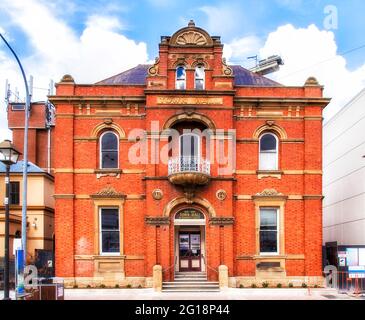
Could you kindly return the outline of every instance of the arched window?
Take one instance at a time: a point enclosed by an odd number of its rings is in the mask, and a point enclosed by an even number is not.
[[[182,134],[180,137],[180,156],[185,157],[197,157],[199,156],[200,142],[200,138],[197,134],[191,133],[185,133],[187,134]]]
[[[278,168],[278,140],[277,136],[271,133],[265,133],[260,137],[259,144],[259,169],[262,170],[277,170]]]
[[[195,69],[195,89],[200,90],[204,90],[205,88],[205,70],[203,65],[198,65]]]
[[[100,168],[118,168],[118,163],[119,163],[118,159],[119,147],[119,141],[118,136],[114,132],[108,131],[107,131],[100,136]]]
[[[191,133],[187,133],[180,136],[180,171],[199,171],[200,155],[200,137],[196,134]]]
[[[185,67],[183,66],[178,66],[176,70],[176,89],[182,90],[186,89],[186,74]]]

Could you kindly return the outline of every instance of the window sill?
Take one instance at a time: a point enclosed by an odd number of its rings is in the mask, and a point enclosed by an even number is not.
[[[119,178],[121,173],[123,172],[122,169],[95,169],[94,172],[97,176],[97,178],[98,178],[105,176],[113,176]]]
[[[279,170],[257,170],[256,173],[258,177],[258,179],[260,179],[268,177],[273,177],[279,179],[281,179],[281,175],[283,174],[283,171]]]

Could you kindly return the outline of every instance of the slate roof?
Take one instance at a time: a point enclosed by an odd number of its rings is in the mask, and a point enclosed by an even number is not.
[[[19,161],[15,164],[10,166],[10,173],[22,173],[23,171],[23,165],[24,161],[22,160],[20,161]],[[28,161],[28,173],[44,173],[45,171],[36,165],[31,162]],[[0,173],[5,173],[6,169],[5,165],[1,162],[0,163]]]
[[[237,86],[241,86],[239,85],[246,86],[280,86],[282,85],[270,79],[258,74],[252,72],[246,69],[239,65],[231,65],[230,67],[232,68],[234,77],[234,85]]]
[[[146,64],[140,64],[135,67],[131,69],[125,71],[116,75],[95,83],[97,85],[146,85],[146,77],[148,73],[148,68],[152,65]],[[270,79],[260,75],[254,73],[246,69],[239,65],[234,65],[230,66],[233,70],[234,80],[234,86],[280,86],[282,85]]]

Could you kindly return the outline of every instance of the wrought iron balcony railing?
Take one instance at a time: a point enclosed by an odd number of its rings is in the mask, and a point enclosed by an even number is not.
[[[172,175],[172,174],[189,172],[190,173],[201,173],[206,175],[210,175],[210,161],[201,157],[189,156],[179,156],[181,157],[177,157],[169,159],[168,166],[168,175]]]

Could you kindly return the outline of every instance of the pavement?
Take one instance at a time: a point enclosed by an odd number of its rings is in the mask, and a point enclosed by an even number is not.
[[[365,296],[353,296],[346,294],[340,294],[334,289],[325,289],[321,288],[317,289],[290,288],[257,288],[253,289],[249,288],[230,288],[215,292],[155,292],[154,289],[65,289],[65,300],[364,300]],[[12,291],[9,296],[14,299],[16,294]],[[3,296],[3,292],[0,290],[0,300]]]

